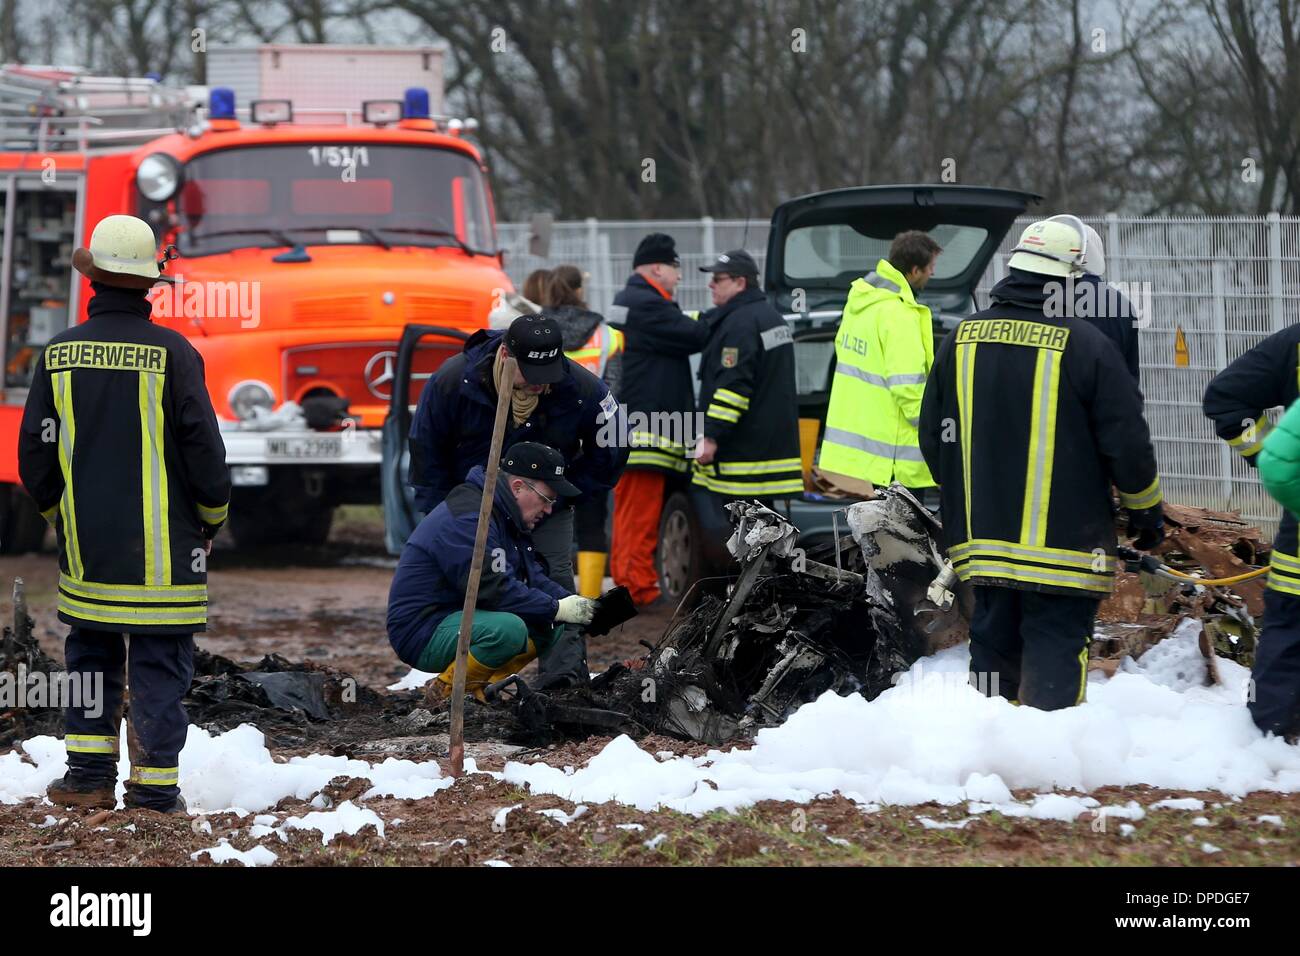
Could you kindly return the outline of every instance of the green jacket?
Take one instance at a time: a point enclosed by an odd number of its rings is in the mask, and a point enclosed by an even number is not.
[[[1265,438],[1258,460],[1258,471],[1262,483],[1271,496],[1291,513],[1300,513],[1300,400],[1291,405],[1277,426]]]

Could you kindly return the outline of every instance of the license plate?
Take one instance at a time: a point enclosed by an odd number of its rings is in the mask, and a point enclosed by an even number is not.
[[[269,458],[294,460],[305,459],[339,458],[343,456],[342,438],[338,436],[268,438],[267,443],[267,454]]]

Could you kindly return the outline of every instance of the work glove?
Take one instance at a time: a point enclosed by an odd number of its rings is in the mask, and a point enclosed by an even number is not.
[[[1134,536],[1133,547],[1142,551],[1151,551],[1163,541],[1165,536],[1162,505],[1158,504],[1151,508],[1128,511],[1128,534]]]
[[[593,618],[596,608],[596,601],[574,594],[559,600],[557,614],[555,618],[556,623],[579,624],[589,624]]]

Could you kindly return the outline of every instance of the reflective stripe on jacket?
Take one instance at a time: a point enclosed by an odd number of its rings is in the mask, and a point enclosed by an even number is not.
[[[37,364],[19,435],[19,469],[23,483],[56,530],[60,557],[58,616],[63,622],[90,629],[123,632],[195,632],[205,628],[207,600],[205,539],[212,537],[228,516],[229,484],[224,445],[205,384],[202,357],[181,334],[150,322],[151,302],[127,291],[97,286],[85,323],[52,338]]]
[[[564,352],[566,356],[599,377],[604,378],[609,360],[623,351],[624,345],[624,334],[604,323],[600,323],[589,338],[580,348]]]
[[[698,314],[683,313],[669,295],[639,274],[633,274],[606,313],[609,323],[625,335],[622,375],[617,398],[626,410],[630,447],[627,468],[645,468],[682,476],[688,472],[687,443],[694,441],[695,399],[689,356],[702,350],[710,334],[707,324],[698,321]]]
[[[917,303],[904,276],[884,258],[873,273],[852,283],[836,340],[836,365],[819,464],[824,469],[886,486],[894,479],[908,487],[921,488],[935,485],[921,453],[917,428],[925,382],[933,361],[933,326],[930,308]]]
[[[940,346],[923,398],[920,437],[925,456],[940,483],[944,541],[956,572],[964,580],[1034,590],[1104,596],[1112,590],[1116,545],[1110,486],[1116,485],[1124,508],[1143,511],[1162,501],[1154,453],[1137,386],[1104,334],[1080,319],[1046,317],[1042,311],[1001,301],[995,286],[993,307],[962,320]]]
[[[702,317],[710,324],[710,338],[702,354],[700,368],[700,404],[703,409],[703,434],[718,443],[714,462],[706,466],[695,462],[693,484],[730,497],[776,497],[801,495],[804,488],[800,454],[794,350],[791,331],[783,316],[772,307],[760,289],[751,287]]]
[[[1275,333],[1241,355],[1210,381],[1203,398],[1203,412],[1213,421],[1216,434],[1253,466],[1258,464],[1261,451],[1275,429],[1265,410],[1279,406],[1292,407],[1300,396],[1300,323]],[[1300,596],[1300,545],[1295,512],[1284,508],[1273,544],[1267,586],[1275,591]]]

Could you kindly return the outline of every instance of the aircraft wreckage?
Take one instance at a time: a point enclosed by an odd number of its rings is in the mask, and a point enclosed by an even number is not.
[[[778,513],[751,501],[730,504],[732,534],[727,545],[736,563],[732,576],[703,581],[685,597],[662,636],[641,659],[615,664],[582,687],[554,688],[516,675],[488,688],[487,703],[470,702],[465,715],[467,739],[534,746],[593,735],[660,734],[716,745],[780,724],[798,707],[826,692],[877,697],[920,658],[965,640],[974,596],[942,557],[939,521],[900,485],[894,485],[841,511],[846,528],[823,546],[800,548],[798,529]],[[378,694],[333,668],[270,656],[257,664],[241,664],[199,651],[194,683],[185,703],[192,722],[214,731],[255,723],[273,744],[356,753],[389,741],[429,742],[446,732],[448,713],[426,703],[419,691]],[[1200,584],[1186,574],[1239,572],[1268,561],[1259,533],[1234,516],[1171,506],[1171,532],[1160,559],[1184,570],[1177,582],[1144,572],[1131,561],[1112,600],[1104,606],[1092,652],[1094,666],[1111,673],[1122,656],[1138,656],[1188,615],[1204,620],[1205,683],[1215,682],[1214,651],[1250,665],[1255,635],[1255,580],[1237,590]],[[38,651],[25,609],[16,601],[15,628],[5,630],[0,669],[55,672],[59,666]],[[10,727],[0,706],[0,740],[56,731],[57,713],[26,712]]]

